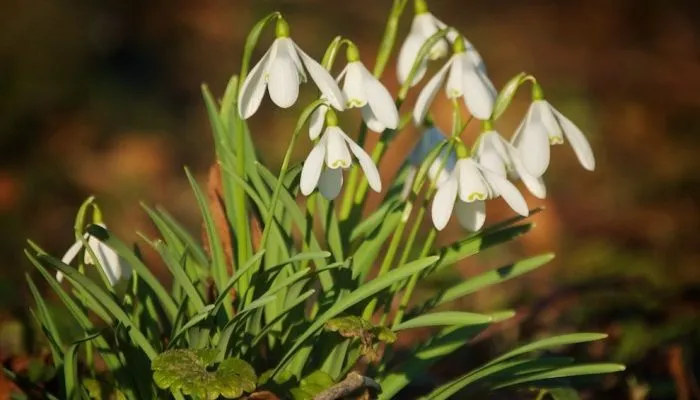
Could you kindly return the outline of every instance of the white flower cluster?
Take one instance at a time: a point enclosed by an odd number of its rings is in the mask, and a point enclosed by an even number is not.
[[[452,55],[419,92],[411,117],[416,125],[423,126],[439,89],[444,85],[446,96],[457,106],[460,98],[473,118],[483,121],[484,129],[471,153],[459,137],[446,138],[436,127],[428,128],[407,160],[407,177],[402,196],[406,199],[420,166],[435,147],[449,139],[449,145],[428,167],[427,176],[437,188],[432,205],[432,220],[436,229],[443,230],[454,211],[460,224],[467,230],[478,231],[485,224],[485,200],[502,197],[516,213],[526,216],[529,211],[524,198],[512,181],[521,181],[534,196],[544,199],[546,192],[542,177],[550,163],[550,145],[560,144],[568,140],[581,164],[590,171],[596,167],[591,148],[582,132],[568,119],[547,102],[538,83],[532,77],[533,101],[524,119],[509,141],[492,128],[498,93],[488,77],[483,59],[467,39],[429,12],[424,0],[415,0],[415,12],[411,28],[399,51],[397,65],[397,78],[405,90],[417,85],[427,73],[429,61],[446,57],[451,49]],[[315,143],[303,165],[300,181],[301,194],[310,195],[316,188],[327,199],[335,199],[343,188],[343,173],[356,159],[370,186],[376,192],[383,190],[380,175],[373,159],[339,127],[336,112],[359,107],[366,128],[379,133],[399,129],[400,118],[397,106],[404,100],[399,96],[396,102],[389,91],[363,64],[356,46],[345,38],[347,64],[335,80],[327,69],[301,49],[291,38],[288,24],[278,14],[276,22],[276,39],[246,77],[239,90],[238,111],[241,118],[247,119],[254,115],[267,92],[273,103],[282,108],[292,107],[298,99],[300,84],[311,78],[318,88],[323,102],[310,116],[309,137]],[[86,236],[91,252],[85,252],[84,264],[100,264],[112,286],[130,274],[130,269],[113,250],[94,237]],[[82,247],[82,240],[70,248],[62,260],[70,264]]]
[[[474,118],[484,121],[484,130],[472,155],[457,138],[459,152],[450,154],[446,163],[435,160],[429,169],[428,176],[437,186],[432,208],[433,223],[439,231],[445,227],[455,209],[460,225],[471,231],[478,231],[485,222],[485,200],[501,197],[519,214],[528,216],[528,207],[522,195],[511,181],[521,180],[534,196],[544,199],[546,192],[542,177],[549,164],[550,145],[563,143],[565,137],[570,142],[583,166],[591,171],[594,167],[594,160],[590,146],[579,129],[545,100],[538,84],[533,79],[533,102],[524,120],[509,142],[493,129],[492,117],[498,93],[488,76],[482,57],[466,38],[431,14],[423,0],[416,0],[414,17],[410,30],[399,51],[397,69],[398,82],[411,88],[418,84],[427,73],[429,61],[446,57],[452,48],[452,55],[420,91],[413,109],[413,120],[416,125],[422,125],[440,88],[444,85],[446,96],[453,101],[462,100],[466,108]],[[305,53],[289,36],[289,26],[280,18],[277,23],[277,39],[247,77],[239,95],[239,112],[242,118],[250,118],[258,108],[267,89],[273,102],[283,108],[292,106],[298,97],[300,83],[307,81],[306,70],[317,85],[325,104],[317,108],[310,118],[309,136],[315,143],[303,166],[300,183],[301,194],[310,195],[317,187],[324,198],[333,199],[339,195],[343,182],[343,170],[350,168],[354,158],[358,161],[372,189],[381,192],[382,185],[376,165],[369,155],[338,126],[336,111],[359,107],[364,121],[369,130],[381,133],[387,129],[398,129],[399,115],[396,104],[388,90],[362,63],[356,46],[349,42],[346,56],[348,63],[335,80],[324,67]],[[403,193],[405,197],[419,167],[428,153],[446,138],[435,128],[430,128],[408,159],[408,176]],[[422,49],[430,39],[433,43],[426,51]]]
[[[430,167],[429,176],[438,187],[432,203],[432,221],[437,230],[443,230],[454,211],[459,222],[466,230],[475,231],[480,230],[485,221],[485,200],[502,197],[515,212],[527,217],[529,211],[524,198],[511,181],[521,180],[525,186],[535,197],[544,199],[546,191],[542,177],[549,165],[551,145],[564,143],[564,139],[568,140],[583,167],[592,171],[595,167],[595,160],[589,143],[577,126],[544,100],[541,88],[537,82],[533,82],[533,101],[525,117],[509,142],[493,129],[492,117],[498,94],[487,75],[483,59],[468,40],[447,26],[428,11],[423,1],[417,1],[416,13],[409,33],[399,53],[398,77],[401,82],[408,80],[410,72],[422,46],[432,37],[442,30],[449,29],[444,39],[440,39],[432,46],[426,58],[420,60],[410,85],[416,85],[426,73],[428,60],[435,60],[446,56],[448,47],[452,43],[453,53],[447,62],[428,82],[419,94],[413,110],[413,119],[416,124],[422,124],[440,87],[445,83],[446,95],[451,100],[462,98],[466,107],[474,118],[484,121],[485,128],[478,140],[474,153],[470,155],[461,142],[457,143],[459,151],[451,155],[444,167],[437,158]],[[404,197],[417,168],[430,151],[447,138],[434,127],[427,130],[409,158],[409,173],[404,192]]]

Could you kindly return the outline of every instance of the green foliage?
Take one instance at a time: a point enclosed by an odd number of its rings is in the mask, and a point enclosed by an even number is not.
[[[82,335],[70,338],[57,329],[56,319],[31,275],[26,278],[36,303],[33,313],[48,342],[54,363],[63,381],[59,393],[46,395],[67,398],[115,396],[132,399],[166,398],[195,399],[238,398],[267,390],[280,398],[311,399],[336,385],[364,359],[373,363],[369,370],[382,389],[381,398],[392,398],[441,359],[465,346],[487,328],[515,315],[512,311],[467,312],[434,310],[475,292],[533,271],[553,259],[553,254],[542,254],[461,281],[419,302],[412,295],[416,283],[485,250],[509,242],[528,232],[533,226],[520,217],[507,220],[441,247],[435,246],[436,230],[431,228],[423,238],[421,231],[427,203],[415,200],[424,191],[427,197],[435,191],[428,178],[430,165],[440,153],[438,148],[419,168],[407,200],[398,195],[406,175],[405,167],[380,205],[361,221],[364,198],[348,189],[342,213],[334,203],[313,194],[302,207],[297,201],[300,168],[289,165],[294,144],[314,110],[324,104],[323,98],[307,106],[295,127],[280,173],[275,174],[258,161],[246,123],[237,112],[240,80],[234,75],[218,104],[206,85],[202,90],[214,137],[217,165],[221,170],[220,199],[210,199],[189,169],[185,170],[202,218],[203,238],[199,240],[162,208],[142,205],[161,238],[142,237],[140,243],[126,244],[102,226],[102,216],[92,197],[79,210],[74,234],[93,260],[97,251],[111,251],[130,266],[133,274],[113,288],[104,277],[109,265],[97,265],[102,280],[92,279],[82,256],[70,266],[31,243],[25,254],[70,314]],[[534,388],[541,382],[622,370],[617,364],[572,364],[573,360],[536,354],[555,347],[603,339],[606,335],[581,333],[539,340],[511,351],[443,385],[435,385],[427,399],[445,399],[466,391],[494,390],[516,386]],[[396,25],[407,2],[396,0],[393,7],[375,74],[381,75],[396,36]],[[430,328],[434,334],[402,356],[394,349],[397,333],[416,328]],[[156,251],[173,280],[169,288],[158,280],[140,252],[144,244]],[[246,75],[252,52],[263,28],[282,16],[274,12],[257,24],[247,40],[242,74]],[[518,87],[530,78],[521,73],[505,86],[496,103],[496,117],[504,112]],[[448,36],[449,29],[441,29],[422,46],[419,54],[426,56],[434,44]],[[400,105],[411,85],[404,84],[396,100]],[[550,392],[554,397],[566,394],[566,384]],[[363,188],[353,173],[347,186]],[[53,277],[59,271],[68,281],[62,285]],[[465,128],[456,116],[453,132]],[[380,145],[384,147],[396,132],[384,136]],[[417,74],[420,61],[416,59],[410,76]],[[105,248],[91,248],[94,240]],[[373,153],[381,159],[382,149]],[[398,302],[399,312],[391,312]],[[411,232],[405,241],[402,233]]]
[[[165,352],[156,357],[152,362],[153,378],[158,387],[175,391],[180,391],[184,394],[206,399],[215,399],[221,396],[225,398],[238,398],[245,392],[251,392],[256,388],[257,376],[252,366],[244,361],[236,358],[228,358],[219,363],[216,362],[218,354],[217,350],[185,350],[179,349]],[[211,366],[215,366],[213,372]]]

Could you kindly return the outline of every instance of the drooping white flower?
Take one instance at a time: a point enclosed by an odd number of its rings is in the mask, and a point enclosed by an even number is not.
[[[328,71],[301,49],[289,36],[289,27],[281,18],[277,23],[277,37],[271,46],[264,55],[250,71],[243,84],[239,96],[238,111],[242,118],[246,119],[253,115],[259,107],[267,89],[272,101],[281,108],[290,107],[297,101],[300,83],[307,80],[305,68],[321,92],[323,97],[336,109],[343,110],[343,97],[339,87]]]
[[[352,154],[356,157],[368,181],[370,187],[377,192],[381,191],[382,184],[378,170],[370,156],[335,124],[328,124],[327,128],[307,157],[302,168],[300,183],[301,193],[308,196],[317,187],[322,195],[330,200],[337,197],[342,187],[343,180],[342,169],[348,169],[352,164]]]
[[[83,248],[83,241],[77,241],[67,250],[61,260],[65,264],[70,264],[75,258],[81,250],[84,250],[84,263],[87,265],[95,265],[102,268],[109,282],[113,286],[123,279],[128,279],[131,275],[131,268],[115,251],[95,237],[86,233],[84,236],[90,249],[91,249],[98,261],[94,260],[90,252]],[[55,278],[61,283],[64,277],[62,272],[58,271]],[[100,223],[99,226],[106,229],[105,225]]]
[[[416,176],[418,170],[431,151],[448,139],[438,128],[433,126],[425,131],[409,155],[407,161],[407,174],[401,194],[401,198],[407,198]],[[456,152],[452,151],[447,155],[448,148],[444,148],[430,166],[427,173],[428,178],[438,186],[444,183],[457,162]]]
[[[402,84],[407,80],[411,70],[418,57],[418,54],[421,48],[429,38],[440,30],[447,29],[447,25],[432,14],[428,10],[425,2],[416,2],[416,6],[415,15],[409,32],[399,51],[397,67],[397,76],[400,83]],[[459,35],[455,30],[450,30],[446,36],[447,40],[442,39],[437,41],[430,50],[426,59],[421,60],[418,68],[411,83],[411,87],[415,85],[422,79],[426,72],[428,60],[435,60],[445,57],[449,50],[448,42],[454,42]],[[481,57],[472,44],[462,36],[468,58],[480,69],[485,73],[485,66]]]
[[[504,177],[493,171],[481,165],[471,157],[458,159],[455,167],[447,179],[438,189],[432,202],[432,220],[436,229],[441,230],[445,227],[454,210],[461,225],[469,231],[478,231],[483,225],[485,221],[485,200],[502,197],[511,208],[519,214],[527,216],[529,212],[526,202],[515,186]]]
[[[342,91],[344,98],[344,104],[346,108],[361,108],[362,117],[369,129],[380,133],[387,129],[397,129],[399,122],[399,114],[395,103],[391,95],[384,85],[368,71],[359,59],[359,54],[353,45],[348,50],[348,56],[349,62],[337,78],[338,82],[343,82]],[[312,140],[318,137],[322,131],[325,115],[328,110],[328,106],[321,106],[314,111],[311,118],[309,134]]]
[[[544,174],[549,165],[550,159],[550,145],[563,144],[564,139],[568,140],[582,166],[589,171],[595,170],[595,159],[590,145],[581,130],[566,117],[545,100],[540,98],[533,101],[530,106],[524,119],[512,139],[513,144],[520,152],[523,163],[529,172],[534,176],[539,177]]]
[[[397,69],[397,76],[400,83],[402,84],[407,80],[413,65],[416,61],[420,49],[429,38],[440,30],[440,21],[431,13],[426,11],[420,13],[416,12],[408,35],[402,45],[398,54]],[[426,72],[428,59],[435,60],[446,56],[449,50],[448,42],[442,38],[430,49],[427,59],[421,60],[417,71],[410,86],[417,84],[422,79]]]
[[[504,177],[509,177],[514,180],[521,179],[529,191],[535,196],[541,199],[545,198],[546,194],[546,188],[541,177],[535,177],[526,169],[520,157],[520,153],[512,144],[507,141],[495,130],[487,130],[480,136],[475,155],[475,157],[481,165]]]
[[[454,54],[448,61],[426,85],[420,93],[416,101],[413,112],[414,123],[419,124],[424,120],[433,101],[442,84],[446,81],[446,94],[449,99],[463,98],[466,107],[474,117],[483,120],[490,119],[492,112],[497,92],[487,75],[472,62],[465,51],[463,41],[458,37],[455,42]]]

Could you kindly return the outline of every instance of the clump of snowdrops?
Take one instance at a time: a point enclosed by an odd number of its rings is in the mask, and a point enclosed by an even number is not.
[[[111,234],[93,197],[84,202],[75,219],[75,243],[61,259],[52,257],[31,241],[27,256],[67,310],[82,334],[68,336],[57,328],[56,317],[29,277],[36,304],[32,311],[45,334],[62,384],[49,398],[208,399],[224,398],[275,399],[338,399],[355,394],[388,400],[409,389],[404,398],[442,399],[484,395],[495,390],[532,390],[532,398],[573,396],[572,377],[621,371],[623,366],[606,363],[578,363],[571,359],[542,354],[551,348],[603,339],[605,334],[575,333],[542,339],[514,349],[450,381],[426,383],[426,371],[490,326],[515,316],[509,309],[482,313],[443,310],[452,301],[536,269],[554,257],[543,253],[457,282],[419,302],[413,297],[417,283],[485,250],[526,234],[533,226],[525,220],[534,210],[525,202],[521,189],[543,199],[546,194],[543,177],[550,164],[550,149],[566,142],[585,169],[593,171],[596,163],[589,143],[577,126],[548,102],[536,77],[520,72],[497,91],[478,52],[460,31],[431,14],[424,0],[414,0],[412,13],[406,0],[394,0],[373,66],[363,64],[359,47],[349,38],[335,37],[319,60],[294,40],[293,29],[277,11],[257,22],[247,38],[240,73],[234,75],[218,101],[204,85],[202,91],[216,145],[220,200],[214,203],[186,170],[204,222],[203,244],[163,209],[143,206],[161,235],[129,245]],[[303,108],[293,132],[277,134],[290,142],[279,172],[269,170],[258,155],[247,123],[263,105],[289,108],[296,104],[301,89],[319,92],[317,100]],[[396,177],[385,179],[376,168],[409,123],[420,127],[423,135]],[[532,103],[518,129],[508,139],[496,127],[518,89],[531,88]],[[155,276],[140,254],[144,246],[156,250],[172,275],[172,285],[165,287]],[[400,354],[393,347],[398,333],[417,328],[431,328],[434,334]],[[438,128],[431,119],[435,97],[446,95],[452,108],[452,126]],[[512,218],[484,227],[488,204],[501,198],[515,212]],[[465,232],[456,242],[436,247],[436,235],[454,218]],[[393,95],[380,80],[395,54],[399,91]],[[294,164],[291,155],[299,140],[310,140],[313,147],[302,163]],[[264,46],[263,33],[274,28],[275,39],[251,69],[253,51]],[[340,114],[355,114],[362,119],[357,132],[341,123]],[[482,133],[469,142],[463,133],[469,124],[478,124]],[[370,189],[383,195],[375,208],[364,207]],[[409,33],[398,31],[400,18],[413,18]],[[363,146],[368,135],[379,135],[370,153]],[[404,105],[408,93],[419,92],[412,110]],[[419,379],[423,392],[409,391]],[[430,77],[430,64],[443,64]]]

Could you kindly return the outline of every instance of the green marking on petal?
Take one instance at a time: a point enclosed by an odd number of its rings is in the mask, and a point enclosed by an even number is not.
[[[331,167],[332,169],[343,168],[345,169],[349,167],[351,163],[347,163],[343,161],[345,160],[336,160],[331,163]]]
[[[486,200],[486,194],[479,192],[472,192],[474,193],[470,193],[467,197],[467,201],[469,202],[478,201],[482,201]]]
[[[461,95],[460,91],[454,89],[450,89],[448,92],[448,96],[447,97],[451,99],[460,97]]]
[[[365,103],[362,100],[358,99],[348,99],[348,101],[346,103],[346,107],[349,108],[363,107]]]
[[[563,144],[564,142],[563,137],[559,136],[550,136],[549,139],[549,144],[552,145],[556,145]]]

